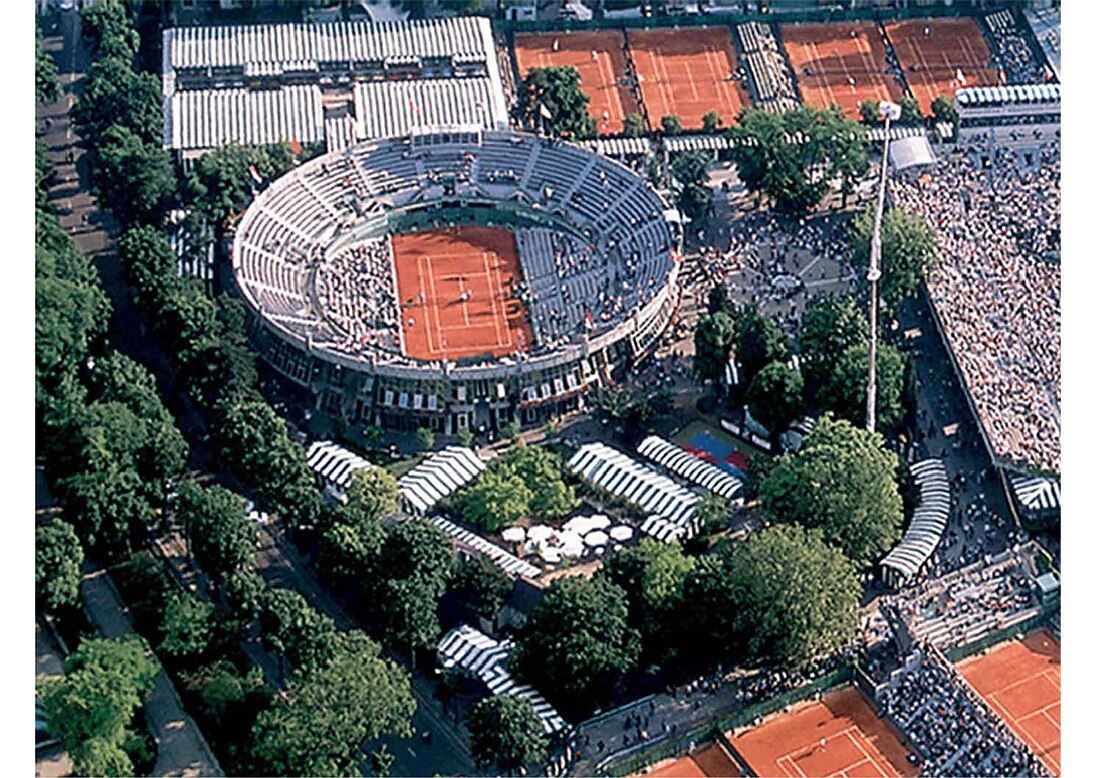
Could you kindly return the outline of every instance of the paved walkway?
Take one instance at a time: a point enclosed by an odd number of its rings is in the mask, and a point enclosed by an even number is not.
[[[144,707],[149,728],[157,743],[158,753],[154,776],[220,776],[224,775],[217,761],[194,721],[187,715],[177,693],[162,667],[155,681],[153,690]],[[86,612],[105,637],[118,638],[135,633],[124,606],[108,574],[101,569],[85,573],[81,589]]]

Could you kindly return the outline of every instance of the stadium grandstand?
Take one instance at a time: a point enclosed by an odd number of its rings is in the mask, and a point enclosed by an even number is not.
[[[1047,143],[1056,142],[1060,136],[1061,112],[1060,98],[1062,89],[1056,84],[1038,84],[1034,85],[964,88],[957,91],[956,100],[959,118],[958,139],[959,143],[979,143],[991,146],[1007,146],[1015,148],[1038,148]]]
[[[583,406],[583,393],[606,380],[616,365],[642,357],[666,327],[678,302],[678,240],[665,202],[649,184],[619,164],[572,145],[521,134],[468,126],[417,131],[403,137],[362,143],[312,159],[270,185],[256,197],[241,220],[234,239],[232,265],[237,288],[254,313],[256,341],[268,361],[286,377],[314,391],[321,410],[357,422],[406,429],[428,427],[451,435],[461,429],[498,430],[508,423],[533,424]],[[439,254],[438,246],[465,246],[463,254]],[[514,269],[506,261],[508,252],[518,256]]]
[[[480,16],[380,23],[348,22],[171,28],[163,32],[164,146],[185,161],[223,144],[325,143],[328,150],[338,150],[358,141],[405,134],[417,127],[474,123],[488,129],[507,129],[507,108],[489,20]]]

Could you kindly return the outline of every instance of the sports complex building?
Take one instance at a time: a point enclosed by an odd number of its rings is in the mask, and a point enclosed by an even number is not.
[[[615,364],[641,357],[667,325],[677,305],[677,240],[663,201],[650,185],[618,163],[579,148],[523,134],[470,127],[420,130],[405,136],[359,144],[312,159],[272,184],[256,197],[239,224],[233,243],[232,270],[237,288],[254,313],[255,334],[262,354],[280,373],[314,392],[322,409],[351,421],[407,429],[426,427],[450,434],[462,429],[495,429],[510,423],[531,424],[580,407],[589,388],[605,379]]]

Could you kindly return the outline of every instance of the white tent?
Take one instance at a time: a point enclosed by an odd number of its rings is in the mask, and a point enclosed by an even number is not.
[[[415,467],[399,480],[405,501],[414,512],[426,513],[439,501],[471,481],[485,469],[485,465],[470,448],[449,446]]]
[[[507,527],[501,534],[502,539],[508,542],[522,542],[525,538],[526,532],[524,528],[519,526]]]

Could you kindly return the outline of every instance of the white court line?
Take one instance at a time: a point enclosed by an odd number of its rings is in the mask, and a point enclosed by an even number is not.
[[[427,278],[431,296],[424,306],[424,324],[429,353],[434,354],[439,353],[443,350],[442,331],[439,322],[438,312],[436,312],[436,321],[434,329],[441,345],[438,349],[432,345],[432,338],[431,313],[435,308],[436,292],[434,282],[434,275],[431,271],[431,256],[421,255],[418,258],[418,270],[421,274],[421,282]],[[423,273],[426,265],[427,273]]]
[[[808,778],[791,756],[785,756],[777,759],[777,764],[786,769],[783,764],[783,760],[786,760],[790,765],[792,769],[787,769],[786,771],[788,778],[795,778],[796,775],[800,778]]]
[[[500,331],[500,315],[498,315],[497,304],[496,298],[491,293],[493,287],[491,269],[488,260],[488,253],[483,251],[482,258],[487,280],[490,297],[490,303],[493,314],[493,324],[496,337],[496,343],[497,347],[511,344],[510,332],[508,342],[502,342]],[[503,295],[503,290],[500,283],[499,272],[498,273],[498,289]]]

